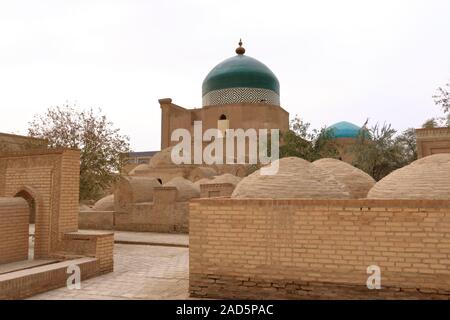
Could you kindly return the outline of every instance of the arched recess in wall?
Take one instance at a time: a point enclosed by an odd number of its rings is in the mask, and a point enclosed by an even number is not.
[[[40,232],[41,226],[38,227],[36,222],[40,220],[40,214],[42,206],[42,202],[40,197],[38,193],[32,187],[26,186],[22,186],[16,190],[13,194],[14,197],[20,197],[26,200],[28,204],[29,208],[29,224],[34,226],[29,228],[29,236],[31,237],[34,248],[30,251],[29,259],[33,259],[35,255],[34,253],[37,246],[40,243],[41,235],[37,233]]]
[[[217,122],[217,128],[222,134],[224,137],[226,134],[226,130],[229,129],[229,120],[225,114],[221,114],[223,115],[220,115],[219,119]]]
[[[29,215],[29,222],[30,224],[34,224],[36,220],[36,203],[35,199],[27,190],[23,189],[22,189],[13,196],[16,197],[20,197],[26,200],[28,204],[30,212]]]

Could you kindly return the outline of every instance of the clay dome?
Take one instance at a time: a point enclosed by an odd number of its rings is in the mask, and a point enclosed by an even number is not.
[[[293,157],[278,159],[279,170],[277,174],[273,175],[260,175],[260,169],[240,181],[232,195],[233,198],[292,198],[315,199],[349,199],[351,196],[347,188],[339,182],[330,174],[309,162],[304,159]]]
[[[369,175],[363,171],[345,162],[335,159],[329,158],[325,158],[313,162],[314,165],[324,170],[333,175],[335,179],[347,187],[350,193],[353,198],[365,198],[370,189],[375,185],[376,181]]]
[[[217,175],[217,171],[210,167],[197,167],[190,172],[189,176],[189,180],[195,182],[201,179],[210,178],[211,178]]]
[[[150,160],[149,167],[154,168],[172,166],[176,165],[172,162],[171,156],[171,152],[173,147],[168,147],[155,154]]]
[[[411,163],[411,165],[434,164],[435,165],[443,164],[447,164],[450,160],[450,154],[448,153],[443,153],[441,154],[436,154],[429,156],[421,158]]]
[[[94,209],[89,206],[85,204],[80,204],[79,207],[79,211],[90,211]]]
[[[220,174],[223,174],[228,173],[234,176],[243,177],[247,176],[247,173],[251,166],[252,165],[246,164],[239,164],[236,163],[232,164],[217,164],[213,165],[213,166],[220,176]],[[246,162],[248,163],[248,158],[246,158]],[[235,157],[234,162],[236,162],[236,158]]]
[[[96,211],[114,211],[114,195],[109,195],[102,198],[95,203],[92,209]]]
[[[129,175],[136,175],[145,174],[150,168],[148,164],[139,164],[139,165],[132,169],[129,173]]]
[[[205,184],[212,181],[212,178],[205,178],[198,180],[193,183],[197,186],[200,186],[201,184]]]
[[[160,187],[161,183],[155,178],[148,177],[132,176],[121,176],[119,180],[116,185],[115,196],[115,204],[118,208],[122,208],[128,204],[133,203],[152,202],[153,200],[154,187]]]
[[[418,160],[410,164],[393,172],[375,184],[375,186],[369,192],[367,197],[373,199],[450,199],[450,154],[436,154]]]
[[[213,178],[202,182],[201,184],[216,184],[229,183],[235,186],[243,179],[237,176],[227,173],[221,175],[213,177]]]
[[[200,197],[200,190],[199,186],[188,180],[181,177],[175,177],[163,186],[168,187],[176,187],[178,191],[177,200],[178,201],[187,201],[192,198],[196,198]]]

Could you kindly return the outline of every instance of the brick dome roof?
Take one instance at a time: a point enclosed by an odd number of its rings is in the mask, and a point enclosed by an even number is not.
[[[408,165],[393,172],[375,184],[375,186],[369,192],[367,197],[373,199],[450,199],[450,154],[436,154],[418,160]]]
[[[205,184],[212,181],[212,178],[203,178],[201,179],[196,181],[193,183],[197,186],[200,186],[201,184]]]
[[[176,187],[178,191],[177,200],[178,201],[187,201],[192,198],[199,198],[200,196],[200,187],[192,182],[188,180],[181,177],[175,177],[164,185],[166,187]]]
[[[149,167],[152,168],[165,167],[169,166],[173,166],[175,165],[172,161],[171,156],[171,152],[173,147],[168,147],[155,154],[150,160]]]
[[[233,198],[293,198],[316,199],[349,199],[351,196],[347,188],[335,179],[332,175],[302,158],[290,157],[277,160],[279,163],[279,169],[277,174],[273,175],[260,175],[260,169],[240,181],[232,195]]]
[[[150,177],[132,176],[121,176],[116,184],[115,193],[115,200],[120,208],[124,203],[133,203],[152,202],[153,200],[154,187],[158,187],[161,186],[160,182],[155,178]]]
[[[193,181],[194,182],[198,181],[198,180],[211,178],[217,175],[217,171],[214,169],[210,167],[197,167],[192,170],[189,175],[189,180]]]
[[[129,175],[136,175],[145,174],[150,168],[148,164],[139,164],[129,172]]]
[[[333,175],[335,179],[347,187],[349,191],[353,198],[365,198],[370,189],[375,185],[376,181],[369,175],[363,171],[345,162],[335,159],[329,158],[325,158],[313,162],[314,165],[328,172]]]
[[[216,176],[211,179],[202,179],[201,183],[198,184],[216,184],[229,183],[235,186],[240,182],[242,178],[236,176],[229,173],[227,173],[220,175]]]
[[[109,195],[102,198],[95,203],[93,207],[93,210],[98,211],[114,211],[114,195]]]

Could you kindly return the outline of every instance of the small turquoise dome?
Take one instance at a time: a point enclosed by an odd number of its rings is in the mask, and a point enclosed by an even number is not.
[[[227,59],[215,66],[207,75],[202,84],[203,105],[212,105],[243,102],[250,103],[266,103],[279,105],[280,84],[277,78],[273,72],[263,63],[251,57],[244,55],[245,50],[242,46],[242,42],[239,42],[239,46],[236,50],[237,55]]]
[[[352,123],[344,121],[343,121],[335,124],[334,124],[328,128],[332,133],[334,138],[356,138],[359,136],[361,129],[360,127]]]

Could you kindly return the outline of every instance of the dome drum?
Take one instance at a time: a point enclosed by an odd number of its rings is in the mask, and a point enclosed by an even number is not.
[[[218,105],[232,104],[245,103],[261,103],[275,105],[280,105],[280,98],[278,94],[273,91],[268,89],[256,88],[230,88],[224,89],[216,90],[209,92],[203,96],[202,101],[203,106]]]

